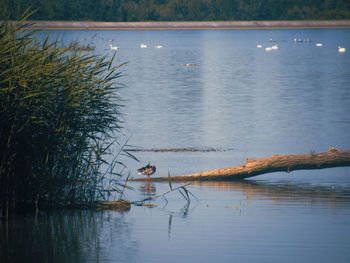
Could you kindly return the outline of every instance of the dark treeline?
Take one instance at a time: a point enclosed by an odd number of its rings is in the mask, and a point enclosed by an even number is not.
[[[126,22],[127,21],[194,21],[259,20],[302,20],[313,19],[317,20],[328,19],[350,19],[350,0],[25,0],[0,0],[0,11],[11,15],[10,19],[15,19],[29,6],[39,10],[30,18],[34,20],[47,20],[114,21]]]

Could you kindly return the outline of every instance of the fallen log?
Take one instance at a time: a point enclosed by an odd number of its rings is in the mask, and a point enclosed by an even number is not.
[[[235,180],[247,178],[262,174],[283,171],[288,173],[295,170],[315,169],[319,169],[344,166],[350,166],[350,150],[342,150],[332,147],[330,147],[328,152],[303,154],[297,155],[272,155],[271,157],[259,159],[255,159],[247,158],[245,164],[240,165],[228,168],[225,168],[201,172],[193,174],[176,176],[171,176],[171,181],[176,181],[221,180]],[[150,179],[153,181],[168,181],[169,177],[156,177]],[[143,181],[148,179],[146,178],[142,178],[138,179],[132,179],[136,181]]]

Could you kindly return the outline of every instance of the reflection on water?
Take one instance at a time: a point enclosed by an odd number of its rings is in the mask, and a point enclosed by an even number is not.
[[[198,182],[198,184],[225,190],[238,191],[242,192],[247,200],[262,200],[287,201],[294,202],[292,201],[320,202],[324,204],[343,202],[350,202],[350,186],[346,184],[345,186],[338,185],[334,186],[327,186],[306,184],[290,182],[288,183],[284,182],[276,183],[248,180],[241,180],[243,181],[213,182]]]
[[[50,213],[5,219],[1,219],[0,232],[1,262],[23,262],[32,259],[37,262],[213,262],[215,259],[220,262],[306,262],[314,261],[321,262],[347,262],[350,257],[350,224],[348,220],[350,213],[350,190],[348,186],[336,188],[288,183],[275,183],[256,181],[225,182],[195,182],[187,188],[200,199],[188,203],[178,195],[168,195],[169,204],[165,205],[163,200],[154,200],[159,205],[153,208],[133,206],[129,212],[123,213],[115,211],[60,211]],[[131,184],[137,191],[133,192],[135,198],[167,192],[169,185],[166,183],[136,182]]]
[[[100,212],[84,210],[85,211],[65,211],[42,214],[38,216],[31,215],[27,215],[23,218],[10,218],[7,222],[4,218],[0,222],[0,234],[1,240],[0,244],[1,262],[105,262],[109,260],[105,256],[113,250],[113,259],[117,262],[121,262],[128,258],[128,262],[136,262],[135,255],[137,255],[138,246],[138,242],[131,239],[130,223],[126,222],[122,214],[115,212]]]
[[[147,181],[140,185],[139,189],[140,193],[142,193],[143,194],[145,198],[155,196],[156,194],[156,188],[153,182],[149,181]]]

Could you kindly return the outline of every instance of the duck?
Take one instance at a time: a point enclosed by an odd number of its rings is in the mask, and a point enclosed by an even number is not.
[[[347,50],[343,47],[339,46],[338,48],[338,52],[343,53]]]
[[[111,50],[118,50],[119,48],[120,47],[114,46],[111,44],[109,45]]]
[[[317,48],[318,47],[322,47],[324,45],[321,43],[316,43]]]
[[[263,45],[259,44],[258,43],[257,48],[262,48],[262,46]]]
[[[272,49],[272,47],[267,47],[266,46],[265,51],[271,51]]]
[[[278,45],[274,45],[271,47],[274,51],[275,50],[279,49],[279,46]]]
[[[155,48],[159,49],[164,47],[161,45],[157,45],[156,44]]]
[[[141,43],[140,48],[147,48],[147,45],[143,43]]]
[[[150,165],[150,163],[147,163],[147,165],[138,169],[138,174],[148,175],[147,176],[149,179],[151,175],[155,173],[156,169],[156,166],[154,165]]]

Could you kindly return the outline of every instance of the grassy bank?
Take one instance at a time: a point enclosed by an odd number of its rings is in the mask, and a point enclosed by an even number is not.
[[[350,28],[350,20],[302,20],[298,21],[234,21],[188,22],[94,22],[86,21],[82,22],[64,21],[30,21],[33,23],[27,28],[32,29],[61,30],[148,30],[191,29],[269,29],[274,28],[278,29],[289,28]]]

